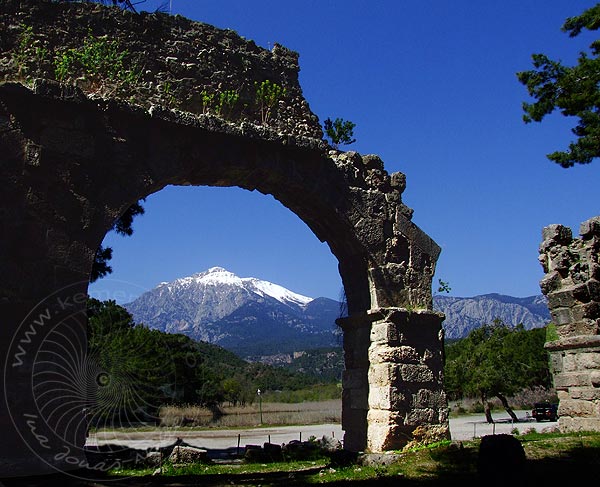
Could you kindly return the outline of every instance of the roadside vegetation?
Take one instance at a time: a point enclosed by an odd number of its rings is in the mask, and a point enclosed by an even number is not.
[[[113,301],[102,301],[91,299],[88,304],[88,332],[89,360],[96,377],[95,402],[90,409],[88,419],[91,427],[109,426],[130,426],[139,422],[159,424],[164,419],[173,424],[177,417],[180,424],[192,425],[202,416],[207,416],[213,423],[224,417],[227,407],[238,416],[252,417],[257,404],[267,410],[271,402],[283,403],[308,401],[317,402],[341,398],[341,389],[337,383],[313,376],[263,364],[246,362],[223,348],[203,342],[197,342],[184,335],[166,333],[135,323],[130,313]],[[177,411],[181,412],[165,414],[160,411]],[[240,414],[247,407],[248,414]],[[261,389],[260,398],[256,392]]]
[[[155,469],[141,469],[115,470],[109,472],[110,478],[120,478],[119,485],[170,485],[188,485],[192,483],[206,485],[310,485],[314,484],[331,485],[411,485],[415,486],[460,485],[464,486],[497,485],[496,481],[501,481],[512,467],[509,463],[500,464],[494,479],[481,476],[478,466],[481,438],[470,441],[456,442],[445,442],[433,446],[402,452],[392,452],[386,464],[369,464],[368,457],[360,456],[353,460],[340,462],[338,458],[326,456],[305,461],[263,463],[211,464],[195,464],[183,466],[165,464],[160,473],[155,473]],[[538,433],[533,429],[526,434],[514,436],[522,446],[526,456],[524,468],[519,472],[519,485],[560,485],[566,481],[574,482],[586,480],[592,467],[600,462],[600,433]]]
[[[444,386],[449,399],[467,412],[463,404],[475,404],[476,410],[472,406],[469,412],[484,412],[489,423],[493,422],[491,411],[500,404],[515,422],[519,420],[513,410],[517,408],[529,409],[534,403],[543,400],[557,401],[552,390],[552,377],[549,367],[549,356],[543,345],[547,340],[547,328],[525,330],[524,325],[510,326],[497,319],[491,323],[475,329],[465,338],[445,345]]]
[[[203,342],[197,342],[184,335],[164,333],[136,323],[126,309],[111,301],[91,300],[88,305],[90,358],[98,370],[97,407],[90,410],[90,427],[129,427],[141,422],[164,426],[215,427],[251,427],[259,424],[278,425],[315,424],[341,421],[341,373],[343,369],[343,355],[341,350],[329,349],[311,351],[304,354],[286,368],[245,361],[223,348]],[[492,324],[474,330],[464,339],[451,341],[445,344],[445,386],[453,416],[472,413],[484,413],[491,423],[493,410],[505,410],[517,421],[515,410],[530,410],[537,401],[557,402],[544,343],[552,338],[553,327],[525,330],[522,325],[511,327],[496,319]]]

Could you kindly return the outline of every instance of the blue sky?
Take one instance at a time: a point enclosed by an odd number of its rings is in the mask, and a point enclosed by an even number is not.
[[[413,221],[442,247],[433,288],[439,278],[450,283],[451,295],[464,297],[494,292],[522,297],[538,294],[542,270],[537,260],[542,228],[556,222],[570,227],[577,236],[580,222],[600,214],[597,189],[600,178],[600,161],[563,170],[544,155],[567,147],[575,121],[556,114],[540,124],[523,124],[521,104],[529,98],[514,73],[531,68],[531,54],[540,52],[573,65],[580,50],[585,50],[595,35],[587,33],[573,40],[560,30],[564,19],[596,4],[590,1],[538,0],[468,0],[294,1],[172,0],[172,12],[223,28],[228,28],[266,48],[277,42],[300,53],[300,83],[311,109],[321,119],[340,117],[355,122],[356,142],[345,149],[381,156],[388,172],[402,171],[408,177],[403,201],[414,210]],[[335,258],[300,219],[269,196],[236,188],[170,187],[146,199],[146,214],[136,219],[132,238],[108,234],[104,244],[114,247],[113,274],[90,286],[91,295],[124,303],[157,284],[220,265],[241,276],[268,279],[307,296],[338,298],[342,287]],[[164,2],[151,0],[140,6],[151,10]]]

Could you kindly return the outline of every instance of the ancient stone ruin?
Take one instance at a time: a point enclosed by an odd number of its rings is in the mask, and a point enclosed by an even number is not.
[[[401,447],[411,441],[429,442],[449,437],[447,400],[442,387],[442,315],[432,310],[431,282],[440,248],[411,221],[412,211],[401,201],[406,182],[403,173],[388,174],[379,156],[333,150],[325,141],[318,118],[311,111],[298,82],[298,55],[279,45],[268,51],[228,30],[163,14],[137,14],[91,3],[7,0],[0,3],[0,174],[4,186],[0,194],[0,310],[4,400],[0,405],[0,477],[85,467],[86,409],[94,406],[98,391],[98,367],[86,353],[86,298],[94,254],[114,222],[131,204],[169,185],[234,186],[271,195],[304,221],[337,258],[348,304],[348,317],[338,321],[344,333],[343,420],[345,450],[379,452]],[[100,48],[109,64],[91,64],[89,53]],[[259,88],[272,87],[276,98],[259,97]]]
[[[551,225],[543,229],[543,241],[540,247],[540,262],[546,274],[540,283],[542,291],[546,296],[556,332],[555,336],[549,336],[545,346],[550,354],[554,383],[559,399],[559,426],[562,431],[600,431],[600,217],[596,217],[582,223],[580,227],[580,238],[573,238],[571,228],[560,225]]]

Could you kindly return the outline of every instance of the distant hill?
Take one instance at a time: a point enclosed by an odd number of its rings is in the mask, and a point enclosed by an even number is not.
[[[314,299],[294,292],[276,284],[253,277],[241,278],[219,266],[203,272],[169,282],[164,282],[124,306],[133,316],[136,322],[170,333],[182,333],[196,340],[218,345],[247,360],[279,365],[290,365],[294,359],[300,359],[299,351],[341,347],[341,332],[335,323],[343,308],[338,301],[321,297]],[[443,324],[448,340],[465,337],[471,330],[497,318],[512,326],[522,322],[526,329],[545,326],[551,318],[543,295],[520,298],[497,294],[487,294],[468,298],[439,295],[434,296],[434,309],[441,311],[447,316]]]
[[[542,295],[520,298],[493,293],[466,298],[438,295],[434,296],[434,309],[443,312],[446,316],[443,324],[446,338],[453,339],[466,337],[470,331],[485,324],[491,324],[495,318],[499,318],[505,323],[513,326],[522,323],[526,329],[539,328],[547,325],[551,319],[547,304],[546,298]]]

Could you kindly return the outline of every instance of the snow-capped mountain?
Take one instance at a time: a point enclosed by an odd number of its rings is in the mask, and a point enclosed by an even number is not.
[[[214,267],[203,272],[169,282],[164,282],[125,306],[137,322],[166,332],[186,334],[192,338],[220,345],[243,356],[268,355],[274,353],[284,353],[339,344],[339,332],[334,320],[339,317],[339,302],[325,298],[314,299],[291,291],[279,285],[252,277],[242,278],[220,267]]]
[[[326,298],[311,298],[291,291],[279,285],[252,277],[242,278],[220,267],[214,267],[204,272],[160,284],[125,306],[137,322],[162,331],[185,334],[195,339],[219,345],[249,359],[333,346],[341,346],[341,331],[335,324],[342,308],[339,302]],[[434,295],[434,308],[446,314],[443,324],[447,338],[464,338],[473,329],[499,318],[506,324],[515,325],[522,322],[526,329],[544,326],[551,320],[544,295],[519,298],[497,294],[488,294],[468,298]]]

